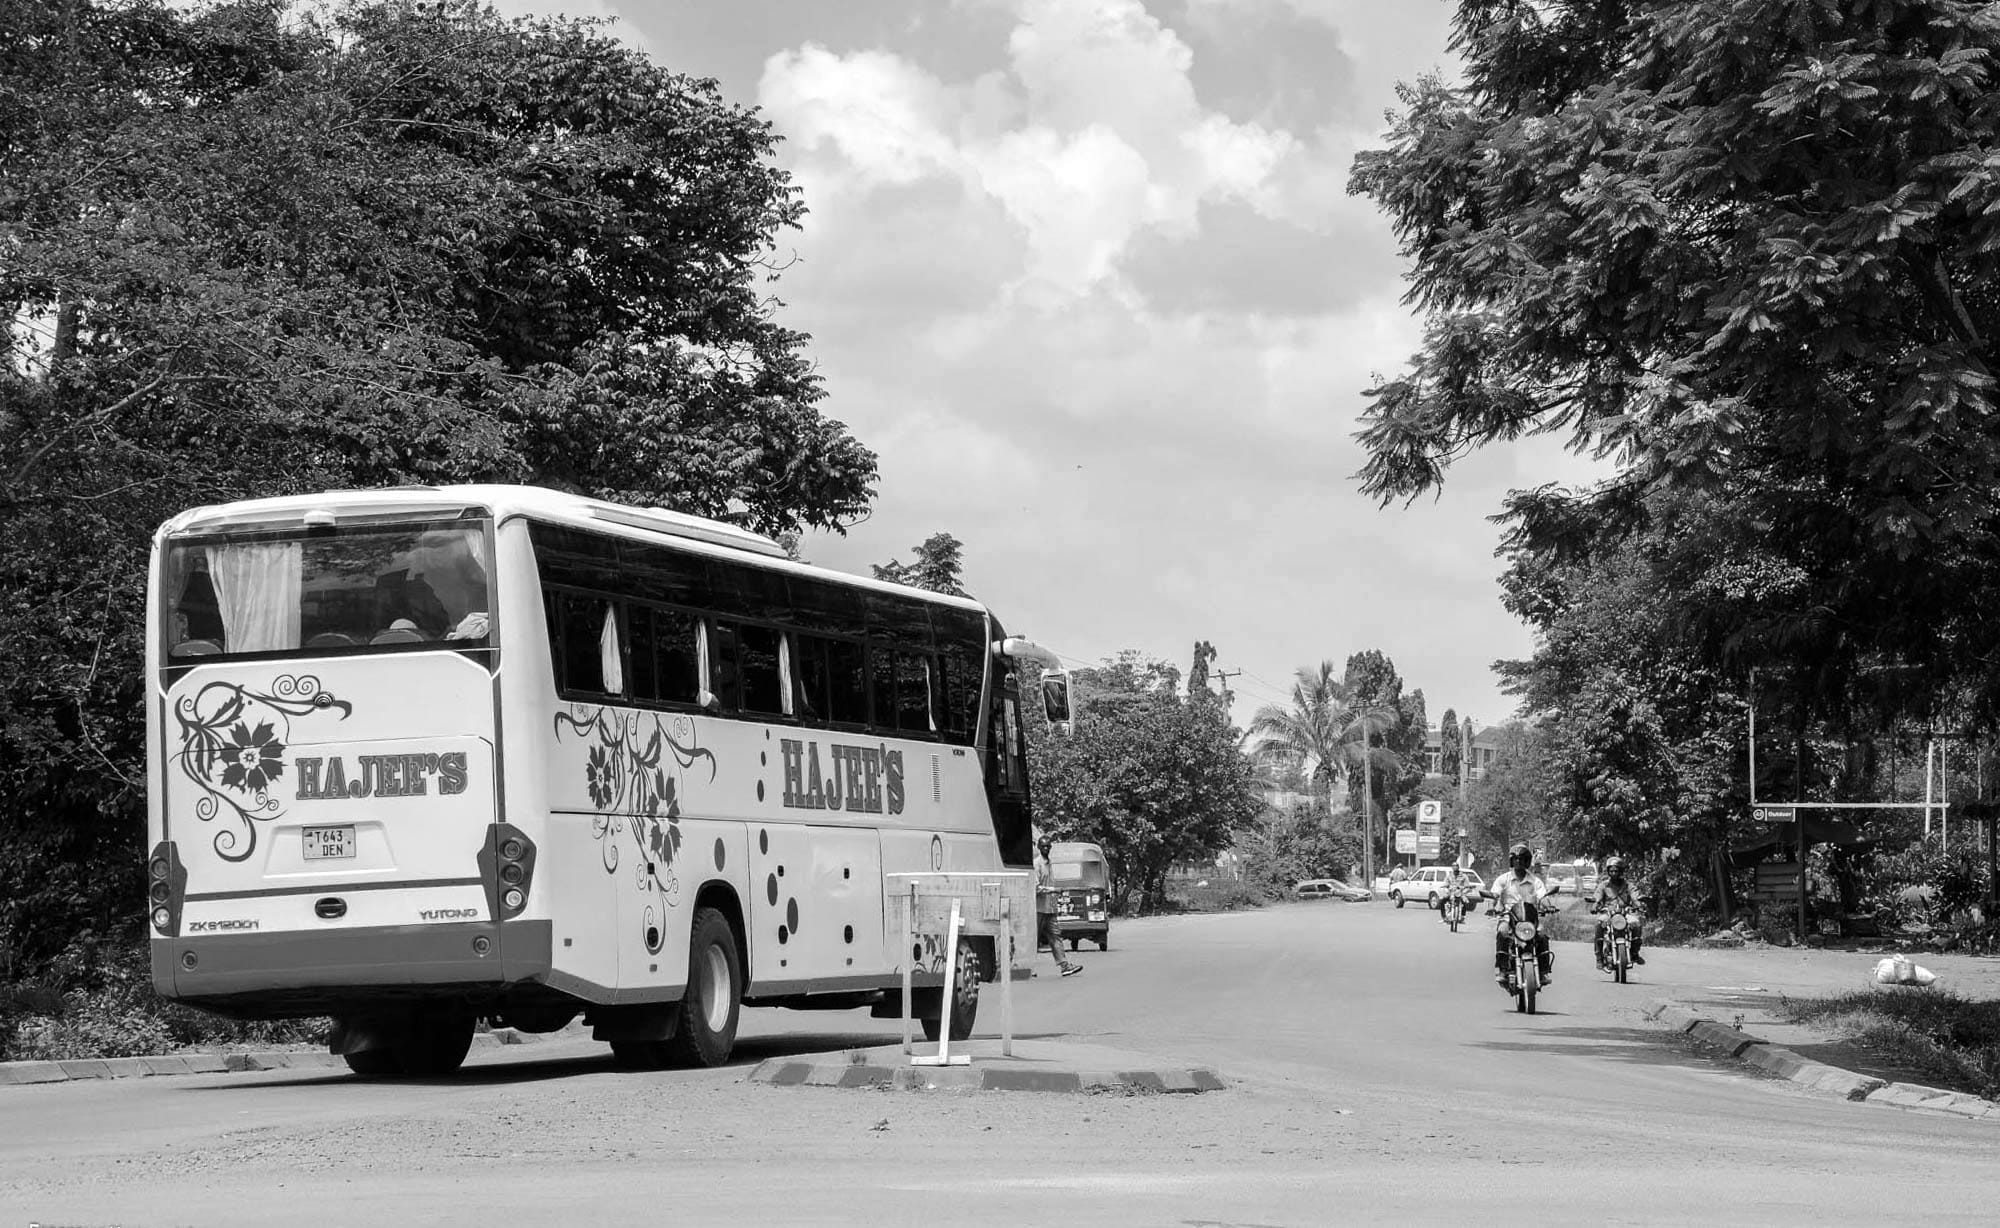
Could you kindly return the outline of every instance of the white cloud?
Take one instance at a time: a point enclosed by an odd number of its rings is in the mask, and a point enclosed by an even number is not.
[[[998,203],[1024,235],[1026,259],[1012,286],[1025,301],[1045,308],[1117,283],[1117,259],[1142,231],[1191,235],[1202,201],[1235,198],[1255,203],[1276,199],[1276,181],[1282,162],[1300,147],[1292,136],[1202,109],[1188,77],[1192,52],[1134,0],[1021,0],[1009,41],[1010,71],[948,86],[897,55],[874,49],[840,55],[813,45],[771,56],[760,84],[759,101],[804,154],[799,169],[810,195],[843,196],[936,173],[955,178],[966,192]]]

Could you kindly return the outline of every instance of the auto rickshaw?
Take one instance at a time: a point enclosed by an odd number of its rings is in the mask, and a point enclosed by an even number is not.
[[[1084,939],[1094,940],[1101,950],[1108,950],[1109,875],[1106,858],[1100,845],[1084,842],[1058,842],[1051,845],[1049,857],[1050,883],[1054,890],[1056,906],[1055,922],[1057,933],[1074,951]]]

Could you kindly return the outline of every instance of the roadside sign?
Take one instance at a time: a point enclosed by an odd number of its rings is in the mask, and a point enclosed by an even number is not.
[[[1419,834],[1416,841],[1416,852],[1420,860],[1425,859],[1434,859],[1440,856],[1441,852],[1440,836],[1434,834],[1428,835]]]
[[[1405,828],[1398,828],[1395,832],[1395,851],[1400,854],[1409,854],[1418,852],[1418,839],[1417,834],[1413,829]]]
[[[1770,823],[1791,822],[1796,819],[1796,808],[1791,806],[1760,806],[1753,809],[1753,821]]]

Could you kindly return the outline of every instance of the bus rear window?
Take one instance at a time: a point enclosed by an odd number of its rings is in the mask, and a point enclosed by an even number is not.
[[[395,650],[414,646],[485,647],[489,641],[490,606],[484,529],[454,523],[447,527],[371,527],[292,535],[262,535],[246,540],[170,544],[164,559],[165,648],[170,658],[371,648]]]

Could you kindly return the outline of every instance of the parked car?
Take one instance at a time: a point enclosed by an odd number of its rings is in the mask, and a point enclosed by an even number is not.
[[[1294,896],[1298,899],[1334,899],[1352,902],[1364,902],[1373,899],[1373,893],[1363,888],[1355,887],[1337,879],[1312,879],[1299,881],[1294,888]]]
[[[1409,900],[1423,901],[1430,908],[1437,908],[1449,890],[1449,881],[1452,871],[1450,866],[1430,866],[1418,869],[1402,880],[1392,885],[1388,893],[1400,909]]]

